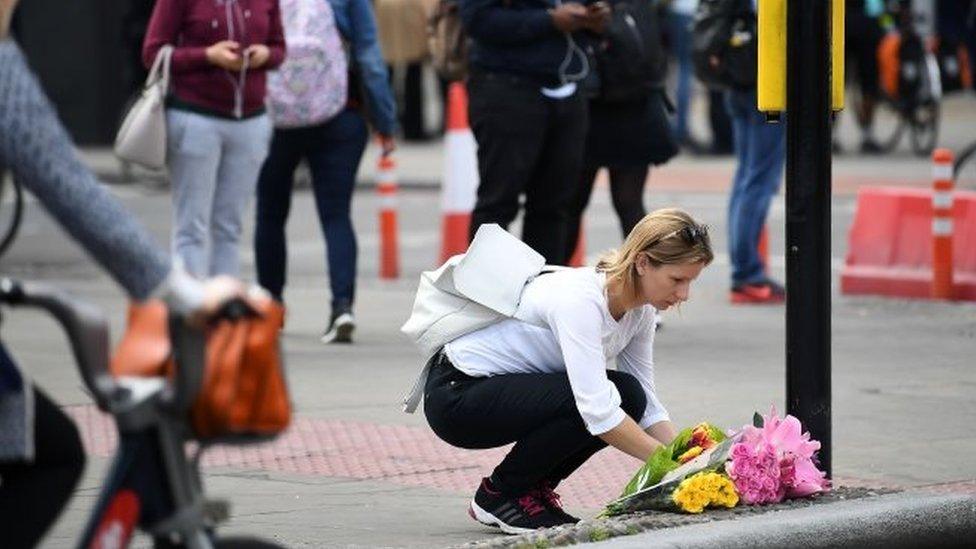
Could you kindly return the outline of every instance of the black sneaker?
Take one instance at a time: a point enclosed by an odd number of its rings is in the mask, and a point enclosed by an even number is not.
[[[580,519],[566,512],[563,508],[559,496],[548,482],[543,482],[534,492],[536,496],[546,507],[553,515],[561,520],[561,524],[575,524],[580,522]]]
[[[508,497],[492,488],[489,481],[485,477],[470,504],[468,512],[471,517],[482,524],[498,527],[507,534],[520,534],[529,533],[535,530],[565,524],[565,520],[556,517],[538,497],[534,495],[534,491],[515,497]]]
[[[321,338],[321,343],[352,343],[352,335],[355,329],[355,320],[351,310],[333,311],[330,320],[330,324]]]

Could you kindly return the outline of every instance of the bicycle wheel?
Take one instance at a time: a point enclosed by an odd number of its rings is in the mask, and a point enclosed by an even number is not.
[[[940,106],[938,102],[933,102],[916,107],[912,113],[911,128],[911,143],[913,152],[918,156],[927,157],[932,153],[937,143],[940,123]]]
[[[875,111],[872,128],[875,139],[877,143],[883,152],[891,152],[898,146],[907,125],[904,117],[896,103],[886,99],[882,99],[878,101]]]
[[[960,151],[957,156],[954,168],[955,184],[957,189],[976,190],[976,140]]]

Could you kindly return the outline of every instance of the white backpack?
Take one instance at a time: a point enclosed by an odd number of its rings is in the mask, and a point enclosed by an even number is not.
[[[413,413],[420,401],[433,358],[444,345],[457,338],[516,315],[525,285],[542,272],[555,268],[545,267],[544,257],[496,224],[485,224],[480,226],[466,253],[452,257],[437,270],[422,272],[411,316],[401,329],[419,348],[424,355],[425,365],[413,388],[404,398],[404,412]]]
[[[277,70],[269,73],[267,103],[275,127],[282,128],[307,127],[325,122],[341,112],[347,103],[348,85],[348,63],[341,36],[338,30],[332,8],[327,0],[280,0],[280,9],[287,50],[285,61]]]

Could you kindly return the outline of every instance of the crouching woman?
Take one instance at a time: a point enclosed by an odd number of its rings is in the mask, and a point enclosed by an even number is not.
[[[594,267],[568,269],[538,276],[525,286],[516,316],[455,339],[436,355],[425,387],[424,412],[433,431],[450,445],[473,450],[516,444],[478,488],[468,511],[474,519],[512,534],[579,521],[562,509],[555,488],[598,451],[608,445],[643,461],[662,443],[668,443],[677,434],[656,394],[653,371],[654,314],[688,300],[691,283],[714,258],[706,228],[679,209],[662,209],[647,215],[635,226],[619,250],[610,253]],[[617,370],[607,370],[608,359],[615,359]]]

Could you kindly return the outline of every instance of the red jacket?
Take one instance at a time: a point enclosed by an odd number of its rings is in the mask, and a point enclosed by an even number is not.
[[[266,90],[266,71],[278,67],[285,57],[285,42],[277,0],[158,0],[149,23],[142,53],[144,64],[149,68],[162,45],[170,44],[175,47],[171,63],[171,93],[182,102],[228,116],[242,115],[247,116],[263,109]],[[233,40],[239,42],[242,51],[251,44],[264,44],[270,48],[270,58],[263,67],[246,71],[243,86],[238,90],[239,72],[225,70],[209,63],[206,57],[206,47],[223,40]],[[241,102],[241,112],[235,113],[236,102]]]

